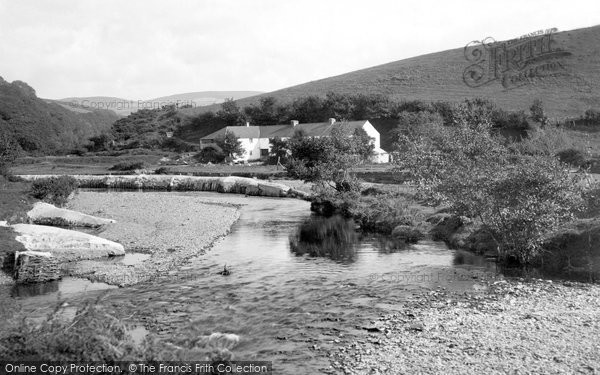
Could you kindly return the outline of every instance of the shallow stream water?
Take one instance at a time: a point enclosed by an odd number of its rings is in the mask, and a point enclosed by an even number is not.
[[[366,331],[381,315],[401,309],[403,301],[414,298],[415,292],[445,288],[476,292],[481,286],[478,280],[497,277],[494,263],[468,253],[447,249],[443,243],[424,241],[416,245],[402,246],[382,236],[359,236],[351,222],[336,218],[325,220],[311,216],[308,203],[302,200],[228,196],[223,194],[200,193],[163,193],[201,196],[210,201],[243,203],[240,219],[234,225],[230,234],[216,243],[206,254],[193,258],[177,269],[152,281],[121,289],[114,289],[106,285],[84,282],[85,290],[76,288],[77,279],[64,279],[38,292],[22,288],[13,290],[12,296],[30,307],[42,305],[56,299],[58,292],[73,305],[102,293],[106,294],[100,303],[110,306],[119,315],[140,326],[134,333],[138,340],[148,330],[178,345],[215,332],[234,333],[241,337],[240,344],[232,350],[238,360],[272,360],[277,373],[320,373],[329,371],[329,362],[324,353],[333,347],[365,338]],[[225,265],[231,273],[227,277],[220,274]]]

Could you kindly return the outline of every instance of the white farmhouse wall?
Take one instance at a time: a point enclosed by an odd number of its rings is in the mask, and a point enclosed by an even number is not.
[[[368,135],[370,137],[374,139],[373,143],[376,149],[380,149],[380,134],[373,126],[369,121],[366,121],[364,125],[362,127]]]
[[[259,138],[240,138],[239,140],[244,150],[244,154],[235,159],[237,161],[251,161],[260,159],[260,155]]]

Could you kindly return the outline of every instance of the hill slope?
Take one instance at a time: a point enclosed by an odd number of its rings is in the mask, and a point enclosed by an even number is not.
[[[140,109],[156,109],[168,104],[190,105],[193,107],[198,107],[221,103],[226,99],[231,98],[235,100],[257,95],[261,94],[261,92],[255,91],[203,91],[201,92],[195,92],[178,94],[151,99],[145,100],[135,100],[112,97],[99,96],[89,97],[71,97],[58,100],[71,106],[87,109],[107,109],[112,111],[121,116],[126,116]]]
[[[79,147],[87,142],[88,138],[110,130],[111,126],[119,117],[111,111],[101,110],[89,110],[66,107],[53,101],[48,101],[37,98],[35,90],[25,83],[20,81],[9,83],[0,77],[0,132],[14,134],[22,148],[27,151],[48,153],[69,151]]]
[[[600,26],[555,33],[553,37],[556,42],[555,46],[570,54],[556,59],[563,65],[565,74],[556,77],[542,78],[534,78],[532,82],[516,88],[505,89],[498,80],[477,88],[468,87],[463,80],[463,73],[469,64],[464,55],[464,47],[415,57],[315,81],[283,89],[259,96],[238,101],[240,107],[257,102],[260,97],[273,96],[280,101],[288,101],[298,97],[310,95],[325,95],[328,91],[345,94],[372,93],[382,94],[398,100],[450,101],[454,102],[475,97],[483,97],[491,99],[501,107],[508,110],[527,110],[535,98],[542,98],[548,116],[552,118],[561,118],[580,115],[591,107],[600,108]],[[186,108],[187,115],[217,108],[212,106],[194,110]]]

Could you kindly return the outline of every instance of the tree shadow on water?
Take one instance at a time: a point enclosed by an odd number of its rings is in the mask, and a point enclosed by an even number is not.
[[[301,224],[296,233],[290,235],[290,249],[296,256],[309,255],[315,257],[326,257],[335,261],[352,262],[356,260],[356,245],[359,241],[359,237],[355,230],[353,221],[344,218],[340,216],[334,216],[330,217],[312,217]]]

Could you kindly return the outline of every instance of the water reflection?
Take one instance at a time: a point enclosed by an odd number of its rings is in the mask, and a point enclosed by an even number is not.
[[[336,261],[349,262],[355,262],[357,253],[356,244],[358,243],[359,237],[355,230],[354,222],[340,216],[324,217],[316,217],[316,216],[304,221],[299,227],[296,233],[290,235],[290,250],[296,255],[301,256],[306,254],[316,257],[326,257]]]
[[[58,292],[60,280],[48,281],[50,282],[41,283],[19,284],[15,284],[12,289],[11,294],[13,297],[17,297],[21,298],[49,294]]]
[[[390,254],[405,250],[410,248],[410,244],[408,244],[405,240],[387,236],[380,235],[376,237],[378,251],[383,254]]]

